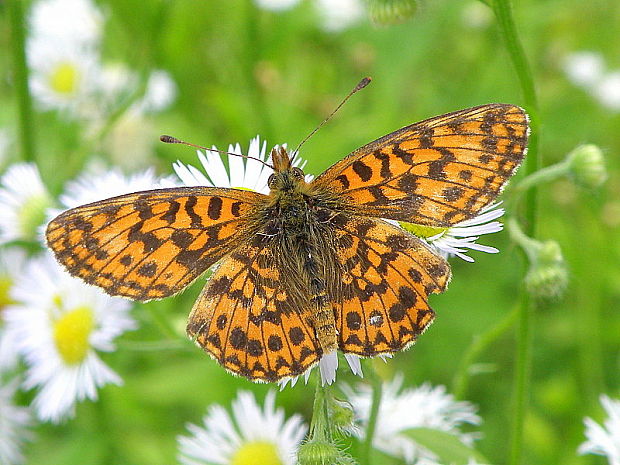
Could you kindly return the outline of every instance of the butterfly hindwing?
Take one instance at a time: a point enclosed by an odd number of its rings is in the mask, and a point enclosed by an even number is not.
[[[287,289],[281,283],[282,275],[275,263],[271,246],[261,244],[261,238],[257,236],[255,240],[224,258],[208,282],[190,314],[187,330],[189,335],[227,370],[253,380],[266,381],[275,381],[288,377],[300,375],[320,359],[322,352],[307,312],[297,306]]]
[[[144,301],[169,296],[180,291],[242,241],[248,225],[247,217],[266,196],[248,191],[199,187],[195,188],[175,188],[141,192],[116,197],[69,210],[61,214],[49,223],[46,233],[48,244],[58,259],[72,275],[79,277],[88,283],[102,287],[107,293]]]
[[[473,217],[496,198],[506,182],[519,166],[525,154],[528,134],[528,117],[520,107],[506,104],[489,104],[439,116],[405,127],[362,147],[328,169],[313,182],[315,188],[332,190],[347,198],[357,214],[437,227],[447,227]]]
[[[334,306],[337,323],[340,350],[362,356],[371,356],[394,352],[409,347],[433,320],[435,314],[428,304],[428,294],[443,292],[450,279],[450,268],[444,259],[429,250],[421,240],[382,220],[358,217],[350,217],[337,228],[338,259],[344,271],[343,276],[342,294]]]

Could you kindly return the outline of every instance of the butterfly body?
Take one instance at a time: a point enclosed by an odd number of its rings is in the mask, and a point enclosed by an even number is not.
[[[427,300],[430,294],[444,291],[451,275],[448,263],[421,240],[394,223],[401,221],[434,228],[448,228],[476,216],[497,197],[525,156],[528,131],[527,114],[515,105],[489,104],[431,118],[403,128],[359,148],[308,183],[282,147],[271,152],[273,170],[267,194],[237,189],[186,187],[148,191],[119,196],[68,210],[50,222],[46,234],[49,246],[70,273],[111,293],[143,301],[162,298],[178,293],[214,265],[213,272],[190,313],[187,333],[227,370],[257,381],[274,381],[302,374],[333,349],[365,357],[393,353],[408,348],[435,318]]]

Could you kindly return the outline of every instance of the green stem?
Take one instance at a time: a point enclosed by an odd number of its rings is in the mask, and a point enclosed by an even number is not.
[[[453,379],[453,392],[455,397],[459,399],[463,399],[468,387],[468,383],[470,376],[470,367],[487,348],[495,341],[510,329],[516,323],[519,313],[519,307],[515,306],[511,312],[505,315],[503,319],[492,328],[475,339],[472,343],[463,357],[459,367]]]
[[[528,175],[512,188],[512,192],[516,195],[523,193],[536,186],[543,183],[547,183],[567,175],[569,168],[569,164],[566,160],[540,169]]]
[[[507,223],[507,227],[511,240],[520,246],[522,250],[527,256],[530,263],[534,263],[537,259],[536,255],[538,250],[540,249],[540,244],[538,241],[527,236],[521,228],[517,220],[512,216]]]
[[[360,462],[363,465],[371,465],[375,462],[372,459],[372,446],[376,428],[382,395],[382,384],[381,380],[374,371],[372,367],[367,371],[369,381],[371,382],[372,392],[372,397],[365,439],[360,452],[361,459]]]
[[[502,34],[505,40],[507,50],[515,68],[523,94],[525,104],[530,116],[530,126],[531,132],[528,145],[529,151],[525,166],[525,174],[530,175],[539,170],[542,164],[538,148],[540,131],[537,100],[533,78],[524,51],[517,34],[509,0],[494,0],[493,7]],[[533,310],[533,303],[528,294],[522,288],[521,296],[517,342],[517,350],[514,383],[514,395],[515,411],[512,417],[510,460],[510,465],[518,465],[521,461],[523,445],[523,427],[527,404],[528,391],[530,379],[531,347],[530,321]],[[537,208],[537,188],[527,190],[525,202],[525,234],[530,237],[534,237],[536,230]]]
[[[323,386],[319,375],[317,382],[313,407],[313,414],[310,427],[309,440],[315,440],[331,442],[332,438],[330,424],[328,420],[328,415],[326,398],[328,394],[329,386]]]
[[[13,78],[18,102],[19,135],[21,159],[25,161],[35,161],[36,157],[35,152],[35,134],[33,120],[32,101],[28,85],[29,74],[26,60],[25,41],[25,30],[23,9],[24,5],[23,0],[9,0],[8,7],[12,32],[11,37],[11,43],[14,65],[14,74]]]

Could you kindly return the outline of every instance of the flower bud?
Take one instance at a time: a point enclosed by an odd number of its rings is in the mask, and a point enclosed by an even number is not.
[[[337,463],[338,458],[342,453],[335,445],[326,441],[316,440],[312,440],[301,445],[298,451],[298,461],[299,465],[329,465]]]
[[[602,151],[598,146],[591,144],[586,144],[575,148],[568,156],[567,160],[569,168],[569,172],[575,183],[583,187],[590,188],[596,188],[602,185],[607,178],[607,173],[604,156]]]
[[[367,0],[368,10],[369,15],[374,24],[379,25],[389,25],[403,22],[414,16],[417,8],[417,4],[416,0]]]
[[[559,244],[554,241],[547,241],[543,243],[537,242],[537,246],[535,252],[529,255],[533,259],[529,270],[525,278],[526,287],[529,293],[538,298],[556,298],[561,296],[567,287],[568,281],[568,271]]]

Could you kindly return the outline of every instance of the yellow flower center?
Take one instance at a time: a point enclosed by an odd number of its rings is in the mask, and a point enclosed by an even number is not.
[[[419,237],[426,238],[432,237],[444,232],[448,230],[448,228],[444,228],[427,226],[404,222],[399,222],[400,226],[407,231]]]
[[[13,284],[13,282],[8,276],[0,277],[0,312],[5,306],[13,304],[16,302],[10,297],[10,290]]]
[[[26,200],[22,206],[18,216],[19,226],[19,230],[23,239],[33,241],[37,240],[37,229],[45,221],[47,209],[52,203],[49,197],[46,193],[41,193],[43,194],[33,196]]]
[[[57,349],[65,363],[70,364],[77,364],[83,361],[87,354],[90,347],[89,340],[90,334],[94,327],[94,316],[91,308],[83,306],[65,313],[55,321],[53,331],[54,339]]]
[[[279,456],[276,445],[274,443],[266,441],[251,441],[243,444],[236,452],[232,458],[231,465],[254,465],[258,464],[265,465],[283,465],[283,463]]]
[[[78,86],[80,77],[80,73],[74,64],[68,62],[64,62],[59,64],[51,71],[49,78],[51,88],[56,92],[60,94],[71,94],[75,92]]]

